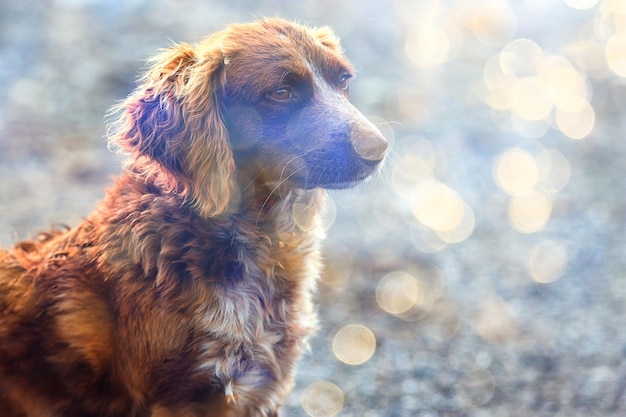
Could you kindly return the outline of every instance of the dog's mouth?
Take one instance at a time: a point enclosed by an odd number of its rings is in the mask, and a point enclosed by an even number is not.
[[[335,172],[321,173],[318,176],[307,178],[305,188],[313,188],[318,187],[326,189],[336,189],[334,190],[346,189],[354,187],[361,183],[373,175],[379,168],[383,160],[361,160],[356,164],[351,166],[351,169],[340,173]]]
[[[340,190],[352,188],[356,186],[363,181],[366,177],[362,178],[364,179],[351,181],[346,182],[332,183],[326,185],[322,185],[319,187],[332,190]]]

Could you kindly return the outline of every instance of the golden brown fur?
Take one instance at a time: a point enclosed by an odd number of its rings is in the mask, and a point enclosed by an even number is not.
[[[110,142],[129,156],[127,166],[95,210],[75,229],[52,231],[0,253],[0,415],[10,417],[111,416],[275,416],[293,384],[294,366],[316,324],[311,297],[320,268],[318,213],[322,210],[323,188],[344,188],[372,174],[385,155],[386,140],[347,100],[347,80],[353,70],[342,55],[336,37],[327,29],[310,29],[278,19],[267,19],[249,24],[234,25],[198,43],[176,45],[156,56],[136,90],[114,111],[118,120],[111,126]],[[297,207],[306,207],[308,215],[301,219]]]

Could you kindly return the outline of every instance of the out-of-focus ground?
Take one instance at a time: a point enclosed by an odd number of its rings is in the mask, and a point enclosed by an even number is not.
[[[626,416],[626,241],[624,237],[626,201],[626,3],[622,0],[522,0],[268,1],[134,0],[130,1],[24,0],[0,2],[0,243],[5,246],[56,223],[75,224],[95,206],[111,176],[120,171],[120,161],[106,148],[104,115],[108,108],[130,92],[147,56],[175,41],[194,41],[228,23],[276,14],[309,24],[333,26],[360,74],[351,86],[353,101],[378,124],[393,144],[392,154],[379,178],[354,190],[331,194],[336,214],[326,244],[328,265],[318,295],[323,328],[312,341],[312,350],[300,364],[297,385],[284,410],[287,416],[521,416]]]

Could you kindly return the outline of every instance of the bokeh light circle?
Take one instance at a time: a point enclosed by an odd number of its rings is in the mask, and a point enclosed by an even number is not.
[[[440,231],[436,231],[441,240],[447,243],[459,243],[470,237],[474,230],[476,225],[476,221],[474,213],[471,207],[467,204],[463,202],[463,214],[461,220],[456,227],[450,230]]]
[[[411,208],[414,215],[420,222],[436,231],[441,232],[451,231],[460,225],[463,219],[465,206],[464,203],[457,193],[449,187],[435,180],[426,180],[419,183],[415,189],[414,194],[415,197]]]
[[[578,110],[570,111],[559,109],[557,111],[556,120],[559,130],[568,137],[572,139],[582,139],[588,136],[593,130],[595,123],[595,112],[591,105],[583,97],[571,97],[570,99]]]
[[[450,50],[450,39],[446,31],[439,25],[429,23],[425,23],[409,32],[407,36],[405,46],[406,54],[414,65],[424,68],[429,68],[437,66],[446,61]]]
[[[530,254],[527,265],[529,273],[535,282],[547,284],[556,281],[563,275],[568,263],[568,257],[567,250],[562,243],[549,240],[541,242],[534,247]]]
[[[536,42],[529,39],[516,39],[507,44],[503,49],[500,55],[500,66],[503,73],[513,75],[520,78],[533,76],[536,75],[536,68],[543,55],[543,52]]]
[[[301,403],[302,407],[309,417],[332,417],[338,415],[341,411],[344,405],[344,395],[342,390],[334,384],[326,381],[318,381],[307,386],[302,395]]]
[[[505,300],[494,294],[488,294],[482,298],[479,305],[477,305],[477,311],[471,322],[479,335],[484,339],[491,342],[502,342],[510,339],[516,336],[519,331],[515,314],[512,308]]]
[[[365,326],[358,324],[351,324],[345,326],[338,331],[333,338],[332,347],[335,356],[342,362],[349,365],[360,365],[370,360],[374,353],[376,348],[376,338],[373,332]]]
[[[536,161],[530,153],[522,149],[516,148],[511,148],[502,154],[496,162],[494,175],[497,183],[506,193],[513,196],[525,194],[534,189],[539,179],[539,173]]]
[[[603,45],[593,40],[586,39],[575,42],[567,47],[568,56],[570,56],[575,65],[591,77],[602,78],[606,75],[607,65],[605,58],[605,49]]]
[[[508,211],[510,220],[515,229],[523,233],[533,233],[543,229],[547,223],[551,215],[552,209],[552,200],[544,193],[538,190],[534,190],[522,195],[513,197],[510,202]]]
[[[491,47],[500,46],[511,40],[516,30],[517,24],[517,20],[515,15],[511,9],[506,3],[496,0],[489,0],[475,5],[472,12],[469,22],[470,29],[479,41],[484,44]]]
[[[606,44],[605,53],[606,60],[609,67],[614,73],[622,77],[626,77],[626,33],[617,33],[610,38]]]
[[[541,72],[541,76],[547,90],[548,95],[554,106],[561,110],[574,112],[581,110],[581,102],[575,98],[581,98],[586,100],[588,95],[586,79],[580,72],[573,68],[569,62],[561,57],[547,57],[544,61],[544,67]]]
[[[388,313],[394,315],[400,315],[407,312],[416,305],[422,303],[424,298],[424,294],[419,282],[412,276],[405,272],[400,271],[390,273],[384,276],[376,287],[376,299],[379,307]]]
[[[305,231],[309,231],[313,230],[316,226],[317,220],[318,215],[317,208],[305,202],[295,202],[292,207],[292,213],[294,221],[300,230]]]

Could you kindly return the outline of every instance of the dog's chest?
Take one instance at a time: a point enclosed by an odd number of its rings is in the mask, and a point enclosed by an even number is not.
[[[121,373],[131,368],[137,377],[127,383],[139,391],[148,390],[149,396],[171,405],[215,395],[224,400],[236,400],[237,405],[278,403],[293,383],[294,366],[316,324],[311,295],[318,277],[320,237],[312,221],[304,231],[293,218],[292,202],[278,202],[268,214],[259,216],[257,210],[228,217],[204,219],[182,210],[164,197],[156,197],[142,207],[113,218],[99,232],[99,238],[106,250],[96,254],[103,276],[115,277],[112,301],[119,326],[115,333],[119,345]]]
[[[257,234],[256,240],[249,236],[244,239],[233,234],[229,242],[228,255],[212,266],[212,273],[223,277],[214,286],[214,295],[199,318],[198,324],[204,335],[201,349],[197,359],[197,370],[217,377],[227,399],[241,403],[247,401],[255,402],[264,401],[281,386],[285,389],[291,385],[294,363],[306,345],[306,339],[316,327],[316,317],[312,308],[311,293],[317,279],[319,264],[317,241],[314,237],[293,230],[288,233]]]

